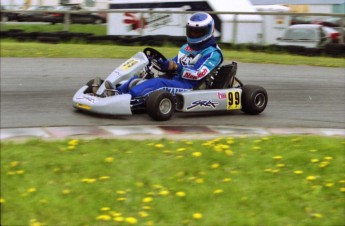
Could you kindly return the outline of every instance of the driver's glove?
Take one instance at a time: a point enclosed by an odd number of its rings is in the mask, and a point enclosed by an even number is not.
[[[182,69],[182,65],[171,60],[167,60],[163,61],[164,60],[158,60],[158,63],[161,68],[162,71],[180,71]]]

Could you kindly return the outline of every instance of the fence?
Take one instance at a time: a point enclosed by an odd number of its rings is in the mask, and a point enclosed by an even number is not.
[[[279,12],[234,12],[216,11],[218,12],[210,11],[205,11],[210,14],[221,15],[233,15],[232,38],[231,43],[235,45],[237,41],[236,39],[238,31],[239,21],[238,19],[240,15],[248,15],[271,16],[281,16],[296,17],[300,16],[315,17],[339,17],[344,19],[340,20],[343,24],[341,24],[340,29],[345,30],[344,26],[345,14],[321,13],[301,13]],[[98,13],[102,14],[117,13],[138,13],[142,14],[147,13],[160,13],[160,11],[144,10],[128,10],[113,9],[109,10],[97,10],[87,11],[87,13]],[[58,11],[64,14],[64,22],[63,31],[68,31],[71,24],[71,14],[85,14],[85,11]],[[268,21],[262,20],[261,29],[263,37],[261,43],[261,44],[265,44],[266,37],[265,24]],[[162,13],[167,14],[192,14],[194,11],[162,11]],[[6,13],[18,13],[29,12],[25,10],[1,10],[1,14]],[[57,11],[29,11],[32,13],[52,13]],[[344,32],[340,32],[340,36],[341,44],[345,43],[344,42]],[[7,24],[4,21],[3,24]]]

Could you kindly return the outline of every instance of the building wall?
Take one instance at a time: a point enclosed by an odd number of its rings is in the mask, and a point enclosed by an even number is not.
[[[336,13],[345,14],[345,3],[341,4],[337,4],[332,6],[332,13]]]

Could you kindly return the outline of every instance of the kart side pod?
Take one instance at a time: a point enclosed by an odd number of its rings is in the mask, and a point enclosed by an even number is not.
[[[242,93],[242,89],[236,88],[230,88],[232,89],[212,90],[204,90],[188,92],[176,93],[176,110],[184,112],[202,112],[210,111],[233,110],[239,110],[242,108],[241,99]]]

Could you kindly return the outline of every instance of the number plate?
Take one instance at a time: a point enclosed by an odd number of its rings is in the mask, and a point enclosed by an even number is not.
[[[122,64],[121,67],[122,70],[128,70],[140,61],[133,59],[129,59],[129,60]]]
[[[227,93],[227,110],[236,110],[241,109],[241,92],[237,90],[235,90]]]

